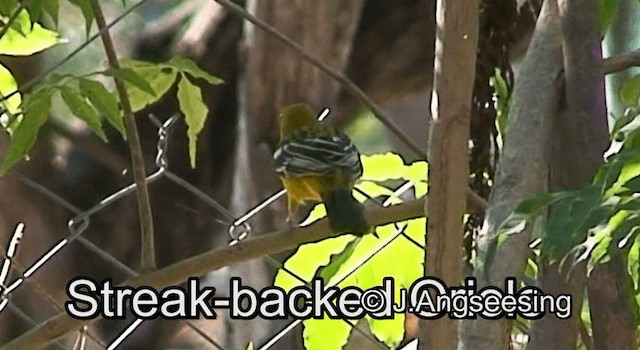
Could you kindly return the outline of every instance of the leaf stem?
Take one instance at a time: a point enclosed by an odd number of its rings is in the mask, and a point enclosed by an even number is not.
[[[114,76],[115,86],[117,91],[122,105],[126,131],[132,163],[134,179],[137,189],[138,212],[140,221],[141,237],[141,269],[143,272],[156,269],[155,258],[153,221],[147,184],[145,178],[145,171],[143,155],[141,148],[141,144],[130,100],[123,81]],[[107,57],[110,68],[115,69],[120,69],[120,64],[109,31],[103,29],[107,27],[103,12],[98,0],[91,0],[95,16],[96,21]]]

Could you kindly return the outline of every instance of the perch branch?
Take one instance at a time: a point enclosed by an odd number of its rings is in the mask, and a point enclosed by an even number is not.
[[[223,267],[261,257],[276,254],[296,247],[302,244],[314,242],[340,235],[330,231],[326,218],[305,227],[289,228],[263,234],[256,234],[254,238],[246,239],[235,245],[216,249],[190,258],[158,270],[144,272],[140,275],[121,283],[125,285],[134,287],[141,286],[149,286],[159,290],[166,287],[179,284],[193,276],[200,276]],[[68,333],[98,319],[85,321],[72,318],[66,313],[60,313],[8,343],[1,346],[0,350],[40,349]],[[368,207],[365,214],[367,219],[372,225],[377,226],[417,218],[424,216],[424,198],[401,204],[387,207]]]

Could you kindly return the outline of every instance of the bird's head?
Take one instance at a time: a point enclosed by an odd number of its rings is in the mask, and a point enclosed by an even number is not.
[[[308,105],[304,103],[300,103],[296,104],[292,104],[284,107],[281,112],[280,117],[280,133],[281,139],[286,137],[296,130],[303,127],[312,125],[317,122],[316,116],[312,108]]]

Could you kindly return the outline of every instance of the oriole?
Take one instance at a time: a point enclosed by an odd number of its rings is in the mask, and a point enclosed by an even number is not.
[[[352,192],[355,181],[362,175],[362,165],[357,148],[347,135],[328,126],[319,123],[312,109],[307,104],[294,104],[285,107],[281,112],[280,141],[273,155],[273,160],[276,172],[278,173],[287,192],[288,201],[289,219],[297,219],[299,207],[306,202],[324,202],[330,226],[335,232],[347,232],[360,235],[370,232],[371,228],[363,214],[363,206],[353,197]]]

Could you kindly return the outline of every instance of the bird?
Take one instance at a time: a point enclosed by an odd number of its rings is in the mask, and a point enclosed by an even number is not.
[[[287,192],[289,216],[287,222],[296,224],[300,223],[301,205],[309,203],[324,202],[330,227],[335,233],[350,233],[361,236],[373,231],[364,215],[363,205],[354,198],[352,193],[355,182],[361,177],[363,170],[358,149],[346,134],[319,122],[312,108],[304,102],[285,106],[280,113],[280,140],[273,154],[273,165]]]

